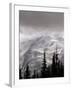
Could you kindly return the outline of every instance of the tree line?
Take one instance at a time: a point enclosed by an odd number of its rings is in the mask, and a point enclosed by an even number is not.
[[[37,78],[44,78],[57,77],[64,77],[64,66],[60,60],[59,60],[58,56],[57,49],[56,50],[53,54],[52,59],[52,64],[48,66],[47,65],[46,58],[46,54],[45,49],[43,55],[43,59],[41,68],[40,73],[36,70],[34,70],[32,76],[31,73],[28,63],[24,71],[23,76],[22,75],[22,69],[19,69],[19,79],[24,79]]]

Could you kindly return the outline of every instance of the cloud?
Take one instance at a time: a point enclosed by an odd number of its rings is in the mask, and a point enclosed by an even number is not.
[[[49,31],[62,31],[64,27],[64,14],[63,13],[51,12],[41,12],[27,11],[20,11],[19,14],[19,23],[20,27],[22,27],[24,28],[19,30],[22,31],[20,30],[25,30],[30,33],[31,32],[32,33],[33,32],[45,30],[46,32],[46,30]]]

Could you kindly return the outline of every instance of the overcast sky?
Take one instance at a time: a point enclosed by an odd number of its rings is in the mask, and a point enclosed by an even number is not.
[[[36,32],[38,36],[40,32],[42,35],[42,33],[57,32],[63,32],[64,28],[64,13],[50,12],[39,12],[35,11],[37,12],[33,11],[21,11],[20,9],[19,14],[19,22],[20,34],[20,38],[24,38],[25,36],[25,38],[31,35],[32,36],[36,35]]]

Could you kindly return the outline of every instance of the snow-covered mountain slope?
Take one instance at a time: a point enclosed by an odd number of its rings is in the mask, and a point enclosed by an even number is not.
[[[47,35],[43,35],[39,37],[34,38],[30,40],[30,39],[26,41],[20,43],[20,58],[19,63],[20,61],[20,67],[24,66],[25,68],[28,63],[29,65],[31,70],[38,69],[39,70],[40,69],[43,58],[43,54],[44,50],[46,51],[46,55],[47,65],[51,64],[52,60],[53,53],[54,53],[57,47],[57,51],[59,55],[59,61],[60,59],[63,63],[64,61],[64,40],[63,36],[58,33],[59,34],[54,34],[50,35],[52,34]]]

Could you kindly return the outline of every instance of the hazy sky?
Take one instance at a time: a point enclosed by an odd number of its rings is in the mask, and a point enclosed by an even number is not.
[[[19,22],[20,34],[20,38],[24,38],[23,37],[25,38],[31,35],[31,36],[35,36],[37,32],[37,35],[44,33],[54,32],[52,33],[57,32],[63,32],[64,28],[64,13],[50,12],[39,12],[35,11],[37,12],[33,11],[21,11],[20,9],[19,14]]]

